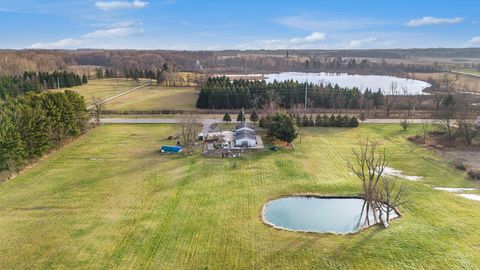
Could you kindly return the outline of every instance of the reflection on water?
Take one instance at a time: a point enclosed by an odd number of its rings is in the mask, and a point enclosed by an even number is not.
[[[431,86],[429,83],[423,81],[400,78],[390,76],[372,75],[354,75],[331,73],[312,73],[290,72],[284,72],[286,73],[270,74],[265,75],[267,82],[292,80],[301,82],[305,82],[307,81],[314,84],[321,84],[319,83],[327,84],[329,83],[333,85],[337,84],[341,87],[346,87],[351,88],[356,87],[363,92],[366,88],[376,92],[379,88],[387,95],[391,95],[390,88],[392,82],[396,82],[398,85],[395,95],[403,95],[404,93],[402,89],[406,89],[411,95],[422,94],[423,90]]]
[[[325,233],[336,233],[343,234],[354,233],[360,229],[379,222],[378,213],[376,219],[373,211],[370,208],[367,219],[366,207],[363,199],[355,198],[327,198],[305,197],[288,197],[271,201],[265,205],[262,213],[266,222],[273,226],[284,229],[295,231],[303,231]],[[389,218],[394,218],[399,216],[392,210]]]

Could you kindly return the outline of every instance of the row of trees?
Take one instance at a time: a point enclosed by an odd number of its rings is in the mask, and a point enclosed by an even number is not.
[[[314,126],[325,127],[358,127],[359,123],[358,119],[354,116],[351,117],[347,115],[340,115],[340,114],[336,116],[332,114],[331,116],[325,115],[316,115],[315,117],[312,115],[309,116],[305,115],[301,116],[297,114],[294,116],[298,124],[301,127],[310,127]]]
[[[86,76],[81,77],[75,73],[64,71],[56,71],[52,73],[44,72],[26,72],[21,76],[4,76],[0,77],[0,97],[4,99],[9,96],[15,97],[30,92],[38,92],[41,90],[53,89],[77,86],[88,83],[88,80]]]
[[[152,70],[146,69],[142,70],[137,68],[127,69],[122,70],[124,71],[118,71],[111,69],[95,68],[95,75],[97,79],[123,78],[130,79],[137,81],[140,79],[147,79],[156,80],[159,85],[163,83],[168,81],[171,76],[171,71],[172,71],[167,63],[164,63],[161,69]]]
[[[75,92],[68,90],[64,92],[31,93],[19,96],[15,99],[11,98],[4,102],[0,107],[0,171],[5,170],[15,171],[24,164],[26,160],[37,158],[41,156],[53,147],[59,146],[64,139],[77,136],[83,132],[86,128],[88,119],[88,115],[84,98]]]
[[[305,102],[305,93],[307,90],[307,99],[310,107],[323,108],[356,109],[359,108],[361,103],[371,99],[375,106],[379,106],[383,104],[383,95],[381,91],[373,92],[369,89],[362,94],[358,88],[342,88],[337,85],[325,84],[316,85],[312,84],[301,83],[292,80],[288,81],[267,83],[266,81],[235,80],[231,81],[228,77],[217,77],[213,78],[209,78],[201,90],[196,104],[197,108],[206,109],[227,109],[250,108],[260,108],[271,102],[275,102],[280,106],[288,109]]]

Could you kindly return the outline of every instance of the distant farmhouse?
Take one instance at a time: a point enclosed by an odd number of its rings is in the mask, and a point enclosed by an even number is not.
[[[238,147],[244,147],[246,148],[251,147],[255,147],[257,144],[257,137],[254,129],[250,127],[244,122],[241,123],[235,127],[234,135],[235,139],[235,146]]]
[[[262,138],[257,135],[253,127],[243,122],[237,124],[235,128],[232,130],[209,132],[206,134],[199,134],[199,138],[202,138],[204,142],[204,154],[226,157],[234,157],[247,153],[244,151],[256,150],[260,150],[264,149]]]

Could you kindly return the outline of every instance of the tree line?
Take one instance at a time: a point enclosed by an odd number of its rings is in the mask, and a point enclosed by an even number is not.
[[[282,107],[289,109],[297,105],[305,103],[305,93],[307,90],[307,99],[309,107],[321,108],[356,109],[367,101],[371,101],[377,107],[383,104],[384,94],[379,90],[375,92],[367,89],[363,94],[358,88],[344,88],[337,85],[325,84],[316,85],[311,83],[301,83],[293,80],[268,83],[263,80],[231,80],[224,76],[209,78],[201,89],[196,105],[200,109],[219,109],[260,108],[271,102],[275,102]]]
[[[63,92],[54,92],[30,93],[13,98],[8,98],[4,103],[0,105],[0,171],[7,170],[16,171],[29,160],[40,157],[53,147],[57,147],[67,138],[77,136],[87,129],[88,115],[84,98],[77,93],[72,91],[67,90]]]
[[[88,83],[88,79],[85,75],[82,77],[72,72],[62,71],[56,71],[52,73],[46,72],[33,72],[29,71],[20,76],[0,76],[0,96],[3,100],[9,96],[15,97],[30,92],[38,92],[42,90],[54,89],[77,86]]]

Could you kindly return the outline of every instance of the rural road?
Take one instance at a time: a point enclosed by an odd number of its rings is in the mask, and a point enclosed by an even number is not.
[[[470,73],[458,71],[452,71],[454,70],[450,71],[451,73],[456,74],[462,75],[469,76],[477,78],[480,78],[480,75]]]
[[[103,124],[176,124],[180,123],[180,119],[170,118],[138,118],[134,119],[124,118],[101,118],[100,121]],[[382,124],[399,124],[402,119],[368,119],[363,123]],[[202,124],[209,127],[213,124],[220,123],[225,123],[220,119],[201,119]],[[417,124],[426,123],[435,123],[440,120],[434,119],[412,119],[411,123]]]
[[[150,85],[150,82],[144,84],[131,89],[120,93],[113,96],[107,98],[103,100],[103,104],[104,104],[117,98],[123,96],[132,92],[140,89],[146,86]],[[90,106],[87,106],[87,110],[93,109],[96,106],[92,105],[88,105]]]

